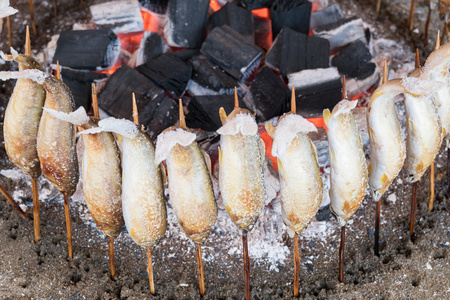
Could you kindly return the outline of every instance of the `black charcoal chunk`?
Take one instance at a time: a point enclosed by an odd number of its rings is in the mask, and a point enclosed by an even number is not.
[[[353,42],[359,40],[366,42],[366,38],[363,23],[359,17],[355,16],[350,18],[345,19],[326,25],[318,27],[313,30],[314,34],[318,37],[322,37],[326,39],[330,42],[330,51],[335,52],[344,46]]]
[[[115,117],[132,120],[132,93],[134,92],[136,96],[136,100],[139,113],[150,101],[163,94],[163,90],[154,84],[150,79],[138,72],[138,71],[127,66],[121,66],[111,76],[104,87],[99,94],[98,97],[99,106],[109,114]]]
[[[234,109],[234,95],[213,95],[211,96],[195,96],[191,98],[187,108],[189,112],[186,117],[186,123],[189,128],[199,128],[208,131],[215,131],[222,126],[219,114],[219,109],[223,107],[228,116]],[[246,108],[245,104],[239,97],[239,106],[242,108]]]
[[[238,85],[237,81],[216,65],[213,64],[209,59],[202,55],[197,55],[192,58],[189,63],[193,68],[193,72],[191,81],[188,88],[192,95],[211,94],[234,94],[234,87],[237,87]],[[212,91],[209,93],[198,91],[201,88],[206,89]]]
[[[344,13],[342,11],[339,5],[337,4],[333,4],[315,12],[311,14],[310,27],[312,29],[314,29],[318,27],[323,26],[337,22],[342,20],[345,19]]]
[[[139,0],[139,3],[141,7],[148,9],[148,10],[158,14],[165,14],[167,9],[168,1],[169,0]]]
[[[272,5],[274,1],[275,0],[236,0],[235,3],[249,10],[252,10],[264,8],[270,8]]]
[[[56,64],[58,60],[62,67],[63,66],[75,69],[90,70],[103,70],[111,68],[117,60],[120,53],[120,42],[117,36],[110,30],[105,29],[103,30],[91,30],[69,31],[62,32],[58,40],[56,50],[53,59],[53,64]]]
[[[151,138],[154,139],[165,129],[176,124],[179,118],[179,109],[177,103],[171,98],[161,94],[155,99],[151,101],[144,108],[139,115],[139,122],[145,126]]]
[[[111,29],[116,33],[126,33],[143,31],[144,29],[143,20],[138,1],[132,0],[116,0],[93,5],[89,7],[94,22],[99,29]]]
[[[246,38],[225,24],[224,26],[214,28],[209,34],[202,46],[200,52],[214,63],[220,67],[237,80],[246,78],[259,64],[262,57],[263,51],[252,43],[248,43]]]
[[[270,17],[268,17],[257,15],[253,15],[254,33],[255,38],[254,39],[257,46],[265,50],[269,50],[273,42],[272,33],[272,23]],[[267,9],[266,9],[268,14],[271,12]]]
[[[237,32],[244,36],[248,39],[251,44],[254,40],[253,33],[253,19],[252,14],[250,11],[236,5],[233,3],[229,2],[222,7],[222,8],[211,15],[208,22],[208,30],[210,31],[216,27],[220,27],[224,25],[228,25]]]
[[[287,105],[290,100],[290,92],[286,85],[272,70],[265,66],[257,75],[250,87],[248,93],[245,95],[244,100],[247,106],[255,112],[259,121],[265,121],[275,116],[281,115],[287,111]]]
[[[294,73],[305,69],[326,68],[329,66],[329,42],[325,39],[305,35],[288,28],[284,28],[277,37],[267,55],[266,61],[266,65],[280,72],[285,77],[292,73]]]
[[[341,78],[336,68],[305,70],[289,75],[289,85],[294,86],[296,98],[297,113],[305,117],[313,117],[322,116],[323,110],[327,108],[331,110],[341,99],[341,91],[342,87]]]
[[[89,112],[91,105],[91,101],[92,83],[106,78],[107,74],[95,73],[88,71],[83,71],[65,68],[62,68],[61,72],[61,76],[63,81],[69,88],[71,92],[74,97],[76,108],[83,106]]]
[[[283,28],[287,27],[299,32],[306,34],[310,33],[309,32],[309,28],[311,13],[312,5],[309,1],[305,0],[275,0],[271,8],[272,30],[274,40],[278,34]]]
[[[360,80],[367,78],[375,72],[376,66],[372,61],[371,63],[372,56],[364,43],[360,41],[356,41],[342,49],[337,55],[333,57],[331,64],[336,67],[341,75],[344,75],[349,78],[354,78]]]
[[[162,36],[157,33],[153,32],[145,31],[141,41],[138,53],[136,64],[138,66],[143,64],[152,59],[157,57],[165,52],[168,48],[163,40]]]
[[[155,82],[159,86],[164,89],[172,95],[177,98],[181,97],[185,91],[192,74],[192,67],[177,58],[170,55],[165,54],[149,61],[145,64],[137,67],[136,69],[143,74]]]
[[[171,0],[168,5],[167,14],[167,22],[164,30],[165,36],[169,45],[175,47],[198,48],[200,47],[206,35],[207,21],[209,6],[209,0]]]
[[[199,54],[199,50],[197,49],[182,49],[180,50],[168,53],[167,55],[169,55],[178,59],[182,60],[183,62],[187,62],[194,56]]]

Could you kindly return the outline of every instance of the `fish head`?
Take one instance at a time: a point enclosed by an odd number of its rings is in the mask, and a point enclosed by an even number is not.
[[[40,64],[31,56],[20,54],[16,54],[13,59],[17,62],[19,63],[19,68],[22,72],[22,70],[31,69],[36,69],[41,71],[45,71],[44,70]]]

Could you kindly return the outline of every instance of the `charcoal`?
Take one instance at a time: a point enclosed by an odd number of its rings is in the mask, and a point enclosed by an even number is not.
[[[219,114],[220,107],[224,108],[226,113],[229,114],[234,110],[234,95],[213,95],[211,96],[195,96],[191,98],[187,108],[189,112],[186,117],[186,123],[189,128],[200,128],[209,131],[215,131],[222,126]],[[247,108],[244,102],[239,97],[239,106],[242,108]]]
[[[248,92],[245,96],[244,100],[247,106],[251,108],[256,114],[258,121],[265,121],[275,116],[278,116],[287,111],[287,104],[290,100],[290,92],[286,85],[272,70],[265,66],[257,75],[250,87]]]
[[[220,27],[224,25],[228,25],[237,32],[248,39],[249,43],[253,43],[254,39],[253,32],[253,18],[251,12],[230,2],[229,2],[222,7],[222,8],[211,15],[208,22],[208,30],[210,31],[216,27]]]
[[[167,22],[164,30],[164,34],[167,40],[168,45],[175,47],[199,48],[206,36],[207,20],[209,8],[209,0],[171,0],[168,5],[167,14]]]
[[[297,113],[305,117],[313,117],[322,116],[323,110],[327,108],[332,109],[341,99],[341,91],[342,87],[341,78],[336,68],[329,68],[325,69],[304,70],[297,73],[294,73],[289,76],[289,86],[294,86],[296,98]],[[290,105],[288,105],[288,109],[290,109]]]
[[[309,1],[305,0],[275,0],[271,8],[272,30],[274,40],[278,34],[283,28],[287,27],[299,32],[306,34],[310,33],[309,32],[309,28],[312,5]]]
[[[243,36],[225,24],[224,26],[214,28],[209,34],[202,46],[200,52],[214,63],[220,67],[237,80],[242,79],[246,79],[259,64],[262,57],[263,51],[252,43],[248,43],[247,39]]]
[[[310,21],[310,29],[314,29],[318,27],[328,25],[342,20],[345,19],[344,13],[342,11],[339,5],[337,4],[333,4],[313,13],[312,13]]]
[[[376,66],[372,61],[371,63],[372,56],[364,43],[359,40],[342,49],[336,56],[334,56],[331,62],[333,66],[337,67],[338,70],[341,75],[344,75],[349,78],[354,78],[358,80],[362,80],[370,76],[375,72]]]
[[[252,10],[264,8],[270,8],[272,5],[274,1],[275,0],[236,0],[235,2],[236,4],[245,8],[249,10]]]
[[[114,65],[118,58],[120,53],[120,41],[112,31],[104,29],[105,30],[91,30],[69,31],[62,32],[59,37],[54,57],[53,58],[53,64],[56,64],[58,60],[62,67],[63,66],[75,69],[90,70],[102,70],[111,68]]]
[[[209,59],[202,55],[197,55],[192,58],[189,62],[193,69],[192,79],[188,87],[192,95],[199,95],[204,94],[208,95],[215,94],[234,94],[234,87],[239,86],[235,79],[230,76],[219,67],[213,64]],[[195,91],[200,88],[210,90],[202,93]]]
[[[138,1],[134,0],[120,0],[118,1],[111,1],[90,6],[90,11],[97,28],[104,29],[112,29],[116,34],[121,33],[138,32],[144,30],[143,19],[139,7]]]
[[[266,62],[267,66],[280,72],[285,77],[292,73],[294,73],[305,69],[326,68],[329,66],[329,42],[325,39],[305,35],[288,28],[284,28],[277,37],[267,55]]]
[[[136,100],[139,112],[143,110],[148,103],[163,93],[163,90],[154,84],[151,80],[134,69],[124,65],[117,69],[107,82],[105,86],[98,95],[99,106],[109,114],[115,117],[132,120],[132,93],[134,92],[136,96]]]
[[[155,139],[161,132],[167,128],[176,124],[179,118],[179,109],[177,103],[173,99],[162,94],[161,93],[158,97],[148,103],[140,113],[139,118],[140,123],[144,125],[147,129],[147,131],[152,139]]]
[[[355,41],[360,40],[366,42],[365,32],[362,20],[356,16],[349,18],[338,21],[334,23],[318,27],[313,30],[314,34],[318,37],[322,37],[326,39],[330,42],[330,52],[336,52],[341,48]]]
[[[255,38],[254,39],[257,46],[267,51],[269,50],[273,42],[272,33],[272,23],[270,17],[267,17],[258,15],[253,15],[254,33]],[[270,16],[270,10],[265,7],[268,16]]]
[[[138,66],[143,64],[152,59],[157,57],[165,52],[168,48],[164,42],[162,36],[157,33],[153,32],[145,31],[139,47],[137,59],[136,64]]]
[[[180,50],[168,53],[167,55],[169,55],[183,61],[187,63],[190,59],[196,55],[200,54],[199,53],[198,49],[182,49]]]
[[[76,107],[84,107],[89,112],[91,105],[91,99],[92,83],[106,78],[107,74],[95,73],[88,71],[83,71],[65,68],[62,68],[61,72],[61,76],[64,83],[68,86],[71,91],[74,98]]]
[[[190,80],[192,72],[192,67],[173,56],[164,54],[136,68],[140,72],[153,81],[159,86],[164,89],[172,95],[177,98],[181,97],[185,91],[189,80]]]
[[[167,10],[168,0],[139,0],[139,3],[141,7],[148,9],[148,10],[158,14],[165,14]]]

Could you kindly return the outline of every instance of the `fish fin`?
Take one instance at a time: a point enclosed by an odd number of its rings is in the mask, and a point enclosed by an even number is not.
[[[317,150],[314,144],[310,138],[309,140],[310,144],[312,148],[314,151],[317,163],[319,163],[318,155]]]
[[[207,166],[209,172],[212,176],[211,160],[210,157],[206,152],[205,150],[201,148],[201,152],[203,156]]]
[[[260,147],[262,158],[266,157],[265,156],[265,143],[263,139],[261,137],[260,139],[260,145],[261,149]]]
[[[381,180],[382,184],[385,184],[388,179],[387,175],[384,173],[383,174],[381,177]]]
[[[219,146],[218,148],[219,162],[219,164],[222,164],[222,154],[223,156],[221,148]]]
[[[268,121],[265,125],[265,128],[270,137],[272,137],[273,138],[275,131],[276,128],[269,122]]]
[[[166,174],[167,174],[166,172],[166,168],[164,164],[162,163],[160,163],[160,169],[162,177],[162,179],[163,187],[167,182],[168,184],[168,178]]]
[[[372,166],[371,162],[369,162],[368,167],[368,172],[371,173],[372,173]]]
[[[368,127],[369,135],[374,139],[376,140],[377,137],[374,130],[369,126]]]
[[[332,161],[330,160],[337,161],[335,156],[334,151],[330,150],[332,149],[330,147],[329,150],[330,162]]]
[[[332,115],[332,114],[329,109],[325,109],[323,112],[323,116],[325,124],[328,126],[328,123]]]
[[[219,110],[219,114],[222,125],[224,125],[226,123],[227,115],[223,107],[222,106]]]
[[[411,128],[412,129],[415,131],[416,131],[416,127],[414,122],[409,118],[408,119],[408,124]]]

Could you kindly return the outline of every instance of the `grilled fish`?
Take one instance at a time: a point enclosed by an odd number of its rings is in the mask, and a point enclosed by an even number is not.
[[[361,139],[351,110],[356,106],[357,101],[341,100],[333,109],[332,113],[327,109],[323,111],[324,120],[328,130],[327,134],[330,154],[330,165],[331,169],[330,180],[330,198],[332,211],[336,215],[341,226],[345,225],[347,221],[355,212],[360,205],[364,197],[367,188],[368,176],[368,172]]]

